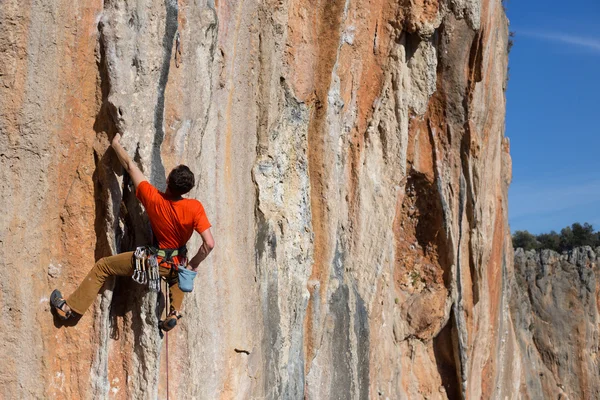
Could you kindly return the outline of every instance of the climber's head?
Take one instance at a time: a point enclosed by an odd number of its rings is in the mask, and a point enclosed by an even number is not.
[[[172,170],[169,174],[167,181],[167,189],[171,194],[179,196],[187,193],[193,188],[195,184],[195,180],[194,175],[188,167],[184,165],[179,165]]]

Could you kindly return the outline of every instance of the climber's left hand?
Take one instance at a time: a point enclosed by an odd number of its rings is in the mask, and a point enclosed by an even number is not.
[[[111,141],[111,145],[114,147],[120,144],[121,134],[122,133],[117,132],[114,136]]]

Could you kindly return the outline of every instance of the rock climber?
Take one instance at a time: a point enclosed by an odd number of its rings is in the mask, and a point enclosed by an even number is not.
[[[194,175],[186,165],[179,165],[168,174],[166,191],[162,193],[152,186],[124,149],[120,142],[121,134],[116,134],[111,143],[121,164],[132,179],[137,197],[146,210],[158,247],[146,246],[137,250],[146,250],[150,253],[148,258],[144,258],[142,262],[147,262],[153,258],[158,266],[157,282],[159,275],[166,279],[170,290],[170,309],[166,319],[160,323],[160,328],[167,331],[173,328],[181,316],[180,312],[184,294],[178,278],[185,269],[196,272],[200,263],[207,257],[214,247],[214,241],[210,228],[210,224],[202,204],[198,200],[182,198],[196,185]],[[72,317],[74,313],[83,315],[95,299],[106,279],[111,276],[132,276],[136,271],[136,259],[138,251],[123,253],[98,260],[81,284],[67,299],[63,298],[61,292],[55,289],[51,294],[50,301],[52,308],[61,319],[66,320]],[[188,260],[186,256],[186,244],[195,230],[200,234],[203,242],[195,256]],[[144,272],[149,270],[144,266]]]

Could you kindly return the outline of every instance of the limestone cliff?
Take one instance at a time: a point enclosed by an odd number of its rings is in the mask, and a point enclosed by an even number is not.
[[[511,311],[517,335],[520,356],[523,360],[523,377],[521,381],[520,397],[530,399],[546,398],[559,399],[600,399],[600,374],[598,368],[599,319],[600,275],[598,255],[600,248],[593,250],[588,246],[562,254],[549,250],[526,252],[519,248],[515,253],[515,278],[513,282],[511,301]]]
[[[508,28],[501,0],[326,0],[230,1],[198,0],[87,0],[27,1],[5,0],[0,8],[0,254],[3,263],[0,298],[2,308],[0,390],[6,398],[166,398],[164,343],[156,332],[156,297],[125,277],[109,283],[90,312],[71,327],[56,323],[48,311],[48,295],[55,286],[69,294],[98,258],[133,248],[151,239],[147,221],[108,143],[117,128],[125,131],[124,144],[155,185],[165,187],[165,171],[182,162],[192,167],[199,183],[190,195],[204,202],[218,245],[199,273],[194,293],[186,298],[183,321],[169,337],[170,394],[172,398],[364,399],[513,398],[519,393],[521,372],[508,298],[512,272],[512,250],[507,221],[507,191],[512,167],[504,127]]]

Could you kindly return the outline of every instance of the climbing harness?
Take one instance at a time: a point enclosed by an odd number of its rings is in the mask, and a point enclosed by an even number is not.
[[[184,267],[187,263],[187,248],[185,245],[177,249],[160,249],[152,246],[148,246],[149,250],[156,256],[162,258],[158,264],[162,266],[174,268],[177,270],[180,266]],[[176,255],[179,259],[180,263],[175,263],[173,259]]]
[[[187,248],[184,246],[178,249],[161,249],[151,246],[139,246],[134,253],[135,263],[132,279],[136,282],[143,285],[147,285],[151,291],[160,292],[160,279],[159,266],[174,268],[178,270],[186,268],[182,266],[187,265]],[[175,263],[173,259],[176,255],[180,258],[179,263]],[[181,266],[184,268],[179,268]]]
[[[182,62],[182,56],[181,43],[180,34],[178,30],[175,37],[175,62],[176,68],[179,68]]]

